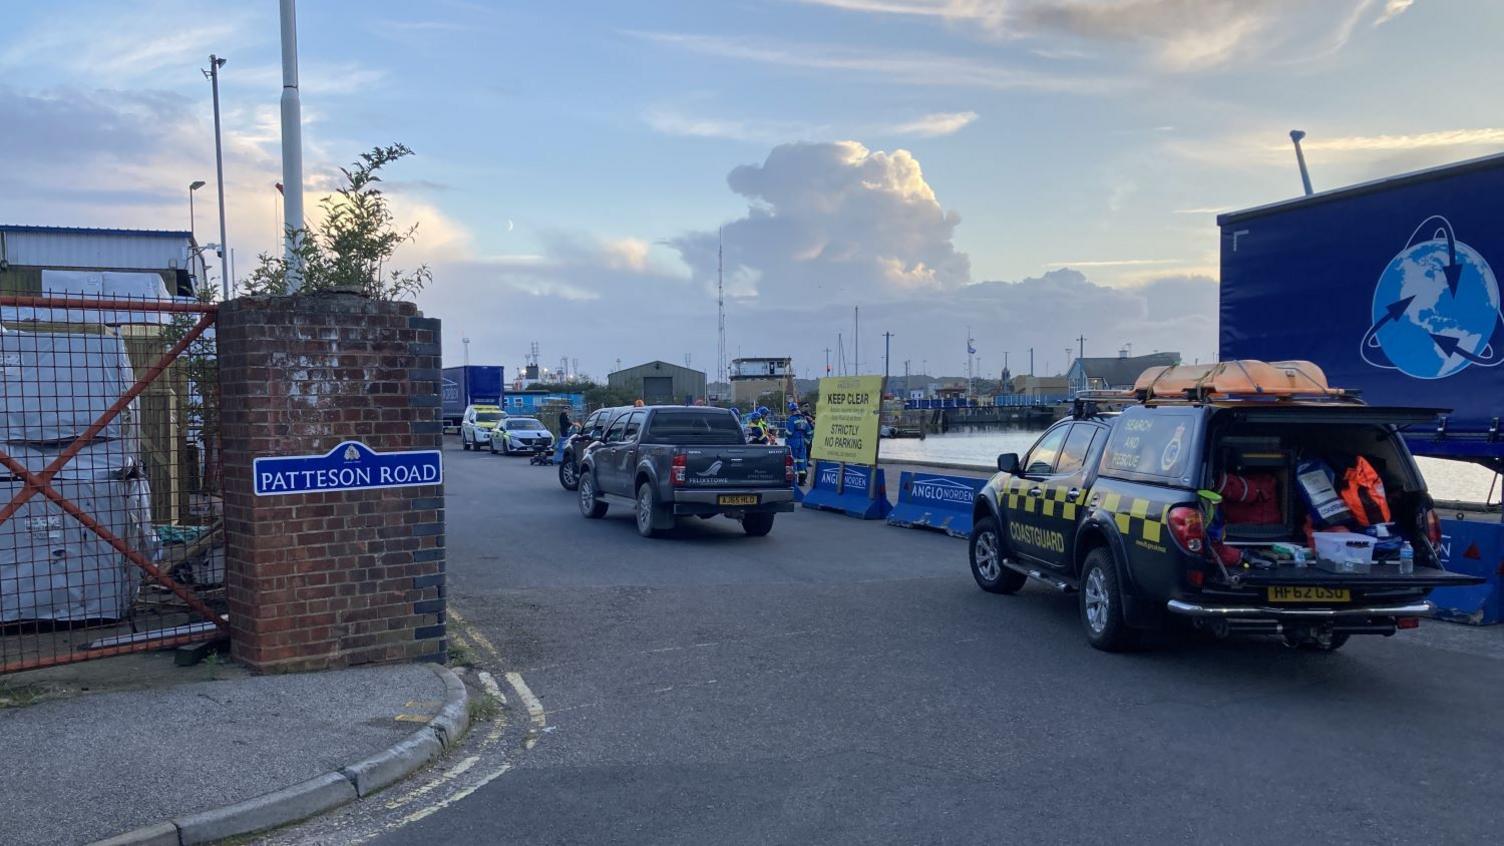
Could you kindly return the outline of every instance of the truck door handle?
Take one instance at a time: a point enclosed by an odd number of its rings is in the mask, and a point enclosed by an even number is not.
[[[1073,501],[1079,498],[1080,492],[1079,488],[1073,487],[1067,491],[1067,500]]]
[[[1028,495],[1036,497],[1042,495],[1042,487],[1036,486],[1028,490]]]
[[[1099,494],[1097,495],[1093,495],[1089,502],[1089,506],[1096,507],[1100,502],[1101,498]]]

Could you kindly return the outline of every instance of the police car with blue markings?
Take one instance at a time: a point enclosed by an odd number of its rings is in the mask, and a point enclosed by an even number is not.
[[[1318,368],[1303,362],[1233,362],[1194,368],[1150,368],[1130,393],[1083,397],[1023,455],[1000,454],[997,473],[974,498],[970,556],[972,574],[983,591],[1012,595],[1030,580],[1077,595],[1085,637],[1093,647],[1114,652],[1132,646],[1140,632],[1178,616],[1217,636],[1246,633],[1281,635],[1290,646],[1331,652],[1354,634],[1392,634],[1432,614],[1426,597],[1434,587],[1477,582],[1441,569],[1439,523],[1419,470],[1399,433],[1406,427],[1433,423],[1435,410],[1369,407],[1341,390],[1328,388]],[[1282,557],[1284,552],[1307,547],[1312,529],[1298,470],[1317,460],[1340,466],[1359,455],[1379,471],[1397,551],[1403,539],[1414,551],[1413,562],[1381,558],[1351,572],[1333,572],[1329,562]],[[1261,491],[1258,504],[1225,503],[1216,489]],[[1109,399],[1122,410],[1103,412]]]

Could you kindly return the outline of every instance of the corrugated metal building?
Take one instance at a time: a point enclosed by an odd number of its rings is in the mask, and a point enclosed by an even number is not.
[[[659,405],[691,403],[706,396],[707,386],[707,375],[703,372],[661,361],[653,361],[608,374],[609,387],[634,392],[649,405]]]
[[[178,295],[192,296],[196,280],[205,279],[203,258],[192,235],[185,231],[173,231],[55,227],[0,224],[0,293],[36,293],[42,291],[41,270],[124,271],[153,272],[160,274],[168,291]]]

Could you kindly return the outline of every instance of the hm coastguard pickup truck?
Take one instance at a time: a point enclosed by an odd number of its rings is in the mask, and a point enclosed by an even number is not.
[[[1231,633],[1280,634],[1291,647],[1335,651],[1353,634],[1390,635],[1432,613],[1426,598],[1433,587],[1477,583],[1477,579],[1445,572],[1439,562],[1440,527],[1420,472],[1398,432],[1399,427],[1433,422],[1432,410],[1369,407],[1326,384],[1318,368],[1305,362],[1229,362],[1207,368],[1154,368],[1145,373],[1120,413],[1100,413],[1095,402],[1077,400],[1074,414],[1048,429],[1025,455],[1001,454],[996,474],[975,498],[969,562],[977,585],[987,592],[1013,594],[1031,579],[1061,591],[1079,593],[1080,618],[1089,644],[1111,652],[1131,646],[1138,632],[1178,615],[1221,637]],[[1274,550],[1306,546],[1307,508],[1296,489],[1299,462],[1319,460],[1338,466],[1360,455],[1380,473],[1395,532],[1415,550],[1413,564],[1381,559],[1354,573],[1331,572],[1321,560],[1304,563],[1279,559]],[[1209,537],[1207,491],[1228,476],[1259,480],[1271,492],[1256,523],[1224,522],[1220,536]]]

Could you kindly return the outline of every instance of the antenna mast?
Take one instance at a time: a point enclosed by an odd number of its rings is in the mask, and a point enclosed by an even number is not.
[[[723,246],[721,229],[718,229],[717,278],[718,310],[718,352],[716,382],[725,381],[727,377],[727,371],[725,337],[724,290],[723,283]]]

